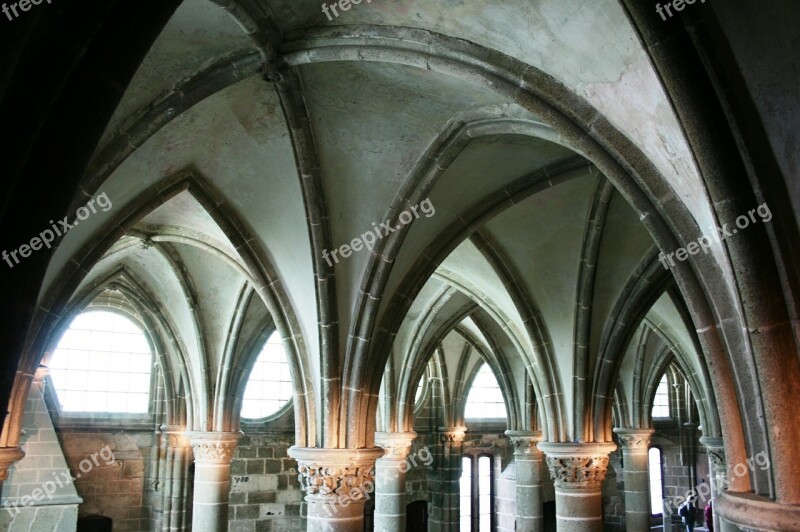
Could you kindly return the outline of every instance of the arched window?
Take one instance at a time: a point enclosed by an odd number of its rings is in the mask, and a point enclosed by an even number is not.
[[[247,419],[259,419],[272,416],[278,413],[289,403],[293,396],[293,387],[291,381],[289,365],[278,333],[273,333],[263,347],[254,365],[246,387],[242,403],[241,416]]]
[[[61,410],[65,412],[108,413],[148,413],[149,409],[153,355],[147,338],[142,328],[130,319],[114,312],[89,310],[74,319],[62,337],[50,360],[50,379]]]
[[[652,446],[649,450],[649,467],[650,493],[651,515],[659,515],[663,513],[662,459],[662,453],[660,449]]]
[[[472,456],[466,456],[462,458],[462,473],[460,479],[460,532],[490,532],[492,528],[493,502],[493,478],[492,455],[481,455],[476,458]],[[477,460],[477,468],[473,466]]]
[[[670,413],[669,388],[667,375],[664,374],[659,384],[653,401],[652,412],[652,418],[670,418]]]
[[[495,376],[488,364],[483,364],[473,381],[467,400],[464,417],[467,419],[497,419],[506,418],[507,414],[502,392]]]

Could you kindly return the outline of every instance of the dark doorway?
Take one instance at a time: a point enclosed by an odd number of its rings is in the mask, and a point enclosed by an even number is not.
[[[77,532],[111,532],[113,524],[112,520],[110,517],[98,515],[88,515],[79,518],[77,522]]]
[[[543,522],[545,532],[556,532],[557,528],[556,509],[556,505],[554,500],[549,502],[545,502],[543,506]]]
[[[416,501],[407,505],[406,528],[406,532],[418,532],[427,530],[428,510],[428,505],[427,501]]]

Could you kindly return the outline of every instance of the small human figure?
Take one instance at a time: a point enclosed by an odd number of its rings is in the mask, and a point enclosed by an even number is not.
[[[713,514],[712,503],[710,500],[704,511],[704,516],[706,527],[709,532],[714,532]]]
[[[678,514],[682,519],[682,521],[686,528],[686,532],[693,532],[694,530],[696,509],[693,496],[691,497],[680,506],[678,510]]]

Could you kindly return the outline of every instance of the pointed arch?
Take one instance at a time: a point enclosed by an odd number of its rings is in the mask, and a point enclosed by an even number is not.
[[[291,302],[265,251],[258,244],[252,233],[227,205],[224,197],[195,169],[190,167],[175,174],[147,190],[127,205],[117,209],[111,226],[115,229],[88,242],[76,252],[72,260],[56,277],[49,290],[43,295],[40,306],[26,340],[26,356],[20,363],[20,370],[17,374],[12,395],[13,400],[4,430],[4,437],[9,445],[17,445],[27,390],[38,362],[47,345],[47,341],[53,328],[63,316],[64,310],[83,280],[94,265],[145,216],[181,192],[189,192],[205,210],[228,238],[255,282],[253,288],[261,298],[274,319],[289,357],[297,397],[302,399],[295,402],[297,441],[305,441],[314,435],[316,413],[314,409],[314,383],[303,337]]]

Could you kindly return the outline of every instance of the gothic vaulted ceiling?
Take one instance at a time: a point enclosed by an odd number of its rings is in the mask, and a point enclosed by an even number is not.
[[[614,0],[373,0],[329,16],[313,0],[187,0],[181,5],[145,59],[107,129],[82,185],[85,196],[107,195],[114,208],[91,217],[69,233],[53,257],[41,295],[42,303],[70,306],[121,272],[148,292],[177,337],[174,359],[189,370],[172,378],[212,399],[194,399],[187,423],[197,429],[224,430],[230,422],[216,414],[231,368],[245,363],[241,348],[229,345],[232,323],[239,323],[242,337],[252,337],[260,325],[279,329],[293,361],[303,439],[313,445],[365,445],[374,430],[375,401],[388,359],[404,397],[412,397],[421,370],[452,332],[501,370],[503,384],[522,406],[527,385],[532,387],[538,413],[534,421],[512,408],[512,424],[521,428],[538,423],[553,441],[602,440],[609,436],[602,418],[607,405],[592,398],[612,396],[617,379],[606,367],[619,365],[640,324],[621,329],[631,298],[641,297],[649,329],[659,340],[648,357],[666,345],[702,375],[683,304],[672,287],[672,277],[656,260],[659,202],[682,205],[682,218],[669,229],[711,225],[712,217],[705,191],[669,101],[621,7]],[[621,166],[621,151],[640,163],[639,172]],[[628,174],[658,176],[638,179],[636,193]]]

